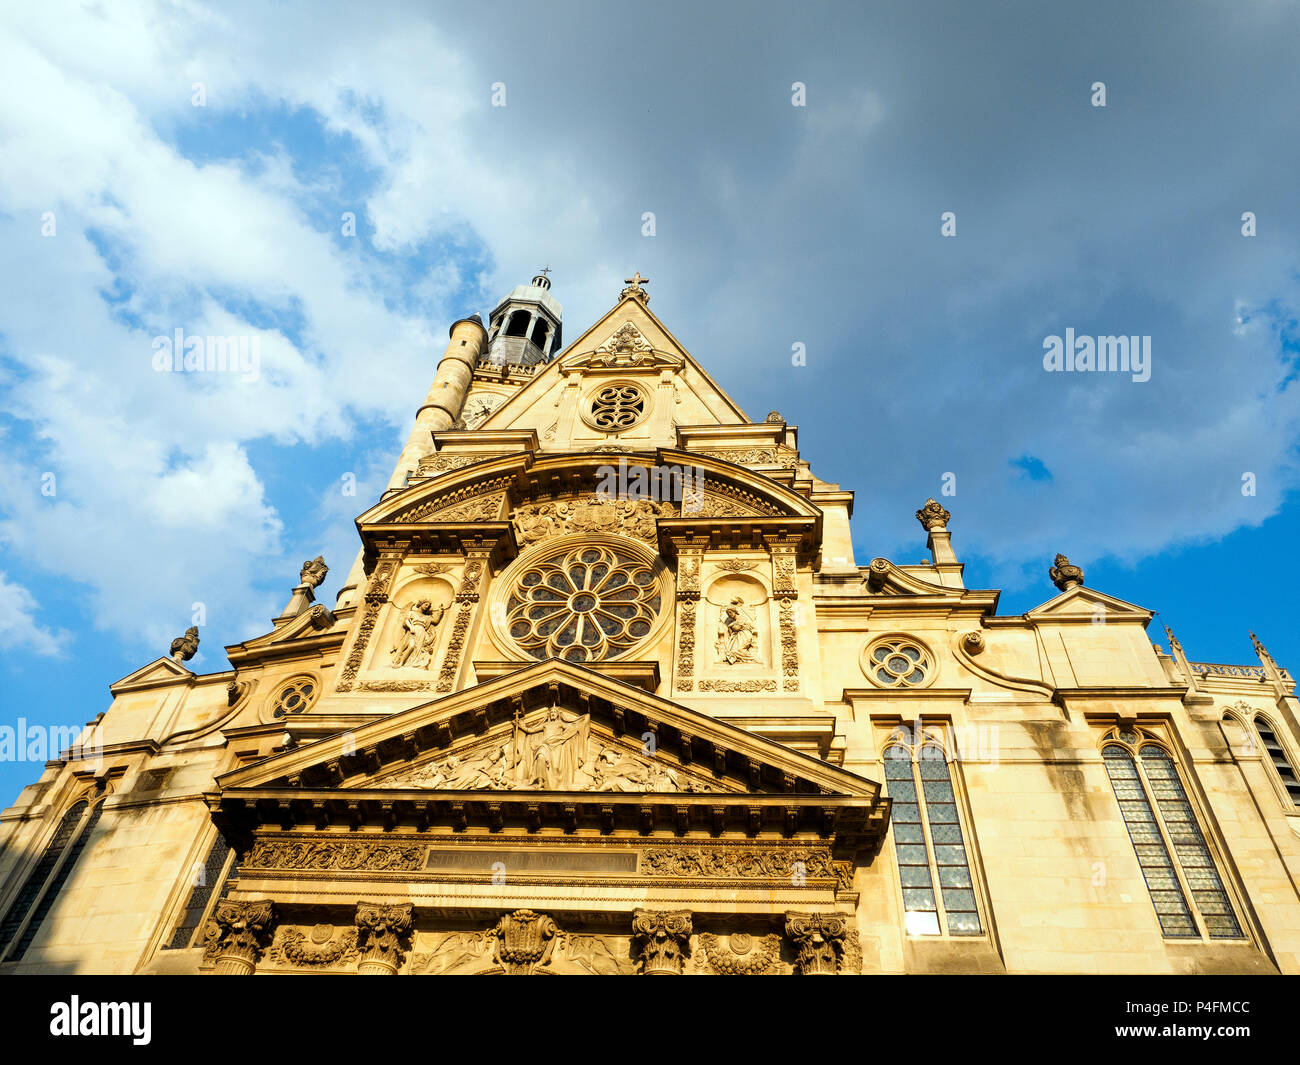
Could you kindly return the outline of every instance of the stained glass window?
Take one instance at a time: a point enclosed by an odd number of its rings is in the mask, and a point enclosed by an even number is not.
[[[905,931],[914,935],[981,935],[982,929],[951,776],[943,750],[932,744],[924,746],[918,763],[914,763],[909,749],[895,745],[886,749],[884,757],[885,777],[891,802],[891,823],[903,895]]]
[[[1102,748],[1103,760],[1135,850],[1164,937],[1201,939],[1202,931],[1196,920],[1197,913],[1209,938],[1242,938],[1241,929],[1171,755],[1164,747],[1136,738],[1141,744],[1137,761],[1129,747],[1111,743]]]
[[[583,546],[536,563],[523,573],[508,598],[506,623],[510,636],[530,655],[539,659],[556,657],[576,662],[599,661],[630,649],[650,633],[662,605],[659,584],[651,565],[610,546]]]
[[[1265,755],[1277,773],[1293,805],[1300,808],[1300,783],[1283,747],[1270,723],[1264,717],[1256,715],[1252,721],[1261,741]]]
[[[224,837],[218,835],[209,850],[206,860],[199,870],[180,923],[176,926],[171,940],[163,949],[183,949],[188,947],[202,920],[230,853],[231,849]]]
[[[29,910],[58,862],[81,821],[89,804],[84,799],[72,805],[65,813],[53,837],[47,846],[41,858],[24,883],[22,888],[0,924],[0,957],[3,957],[4,949],[21,926]]]

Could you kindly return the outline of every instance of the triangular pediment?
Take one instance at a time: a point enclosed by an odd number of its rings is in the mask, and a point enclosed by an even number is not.
[[[1036,621],[1097,623],[1097,617],[1103,617],[1108,622],[1124,620],[1138,622],[1145,626],[1154,615],[1152,611],[1083,585],[1077,585],[1026,613],[1025,618]]]
[[[216,781],[223,791],[274,788],[301,790],[342,789],[350,792],[447,791],[602,793],[714,793],[735,796],[841,796],[879,802],[879,784],[625,683],[571,663],[551,660],[520,668],[517,672],[226,774]]]
[[[535,430],[544,448],[572,450],[604,442],[643,439],[652,446],[674,446],[676,425],[746,424],[751,420],[641,300],[630,296],[623,299],[510,398],[500,405],[479,427],[491,431]],[[648,410],[645,419],[629,431],[600,435],[597,426],[587,425],[566,410],[567,390],[576,389],[582,399],[606,382],[642,381]]]
[[[160,657],[124,677],[110,685],[110,692],[115,695],[122,692],[174,684],[179,681],[191,682],[197,675],[180,663],[169,657]]]

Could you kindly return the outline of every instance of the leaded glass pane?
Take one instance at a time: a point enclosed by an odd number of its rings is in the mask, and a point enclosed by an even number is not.
[[[0,926],[0,954],[21,925],[27,913],[50,874],[57,864],[89,804],[83,800],[74,804],[65,813],[54,835],[36,866],[28,877]]]
[[[1141,788],[1136,765],[1128,749],[1112,744],[1103,748],[1103,761],[1114,789],[1140,865],[1163,935],[1170,938],[1196,937],[1197,933],[1166,847],[1158,832],[1148,831],[1154,826],[1155,816]]]
[[[1164,820],[1177,856],[1184,869],[1202,874],[1197,884],[1192,886],[1193,899],[1203,915],[1214,915],[1222,918],[1211,932],[1211,938],[1241,938],[1241,932],[1214,863],[1171,756],[1165,749],[1153,744],[1145,744],[1139,752],[1148,777],[1152,782],[1160,813]]]

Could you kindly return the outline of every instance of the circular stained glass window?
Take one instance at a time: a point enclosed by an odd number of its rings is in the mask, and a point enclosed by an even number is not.
[[[317,693],[317,682],[312,677],[298,677],[280,688],[273,700],[273,718],[281,718],[303,712],[314,703]]]
[[[608,546],[583,545],[531,564],[516,581],[506,600],[506,628],[511,638],[529,655],[538,659],[556,657],[579,663],[607,659],[628,650],[649,635],[660,613],[662,599],[660,583],[652,564],[622,549]]]
[[[881,686],[909,688],[922,686],[932,679],[934,667],[931,655],[920,643],[905,637],[887,637],[877,641],[868,647],[864,656],[863,667],[868,677]]]
[[[602,386],[591,396],[588,420],[595,428],[608,432],[617,432],[633,427],[644,418],[647,408],[646,394],[637,384],[627,382]]]

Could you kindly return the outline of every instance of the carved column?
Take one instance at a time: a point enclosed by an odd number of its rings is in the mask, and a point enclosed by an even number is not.
[[[364,604],[356,635],[340,675],[336,690],[343,692],[352,690],[363,660],[365,652],[383,606],[388,600],[390,590],[399,568],[403,551],[398,549],[384,551],[371,574],[364,593]]]
[[[412,903],[390,905],[375,903],[359,902],[355,916],[355,923],[358,929],[357,945],[360,953],[357,970],[359,975],[395,975],[402,965],[409,942],[412,925]]]
[[[692,931],[692,915],[690,911],[649,911],[637,910],[633,920],[633,937],[638,950],[640,972],[645,975],[681,975],[690,952],[689,941]]]
[[[435,690],[441,693],[452,692],[458,676],[471,622],[477,609],[489,570],[489,561],[498,541],[494,539],[480,541],[465,549],[466,562],[461,583],[454,600],[455,615]]]
[[[798,536],[764,536],[771,559],[773,578],[773,594],[778,603],[782,678],[784,691],[797,691],[799,687],[799,661],[795,603],[798,596],[796,580]]]
[[[795,946],[796,951],[795,970],[802,975],[833,975],[839,972],[844,953],[848,924],[845,918],[837,914],[813,914],[786,912],[786,934]]]
[[[246,901],[222,900],[217,906],[212,918],[218,930],[215,971],[216,975],[252,975],[263,951],[270,941],[274,909],[271,900]]]
[[[697,628],[697,611],[699,603],[704,552],[709,542],[708,537],[673,537],[677,558],[677,583],[678,645],[675,669],[677,691],[690,692],[694,689],[695,660],[695,647]]]

